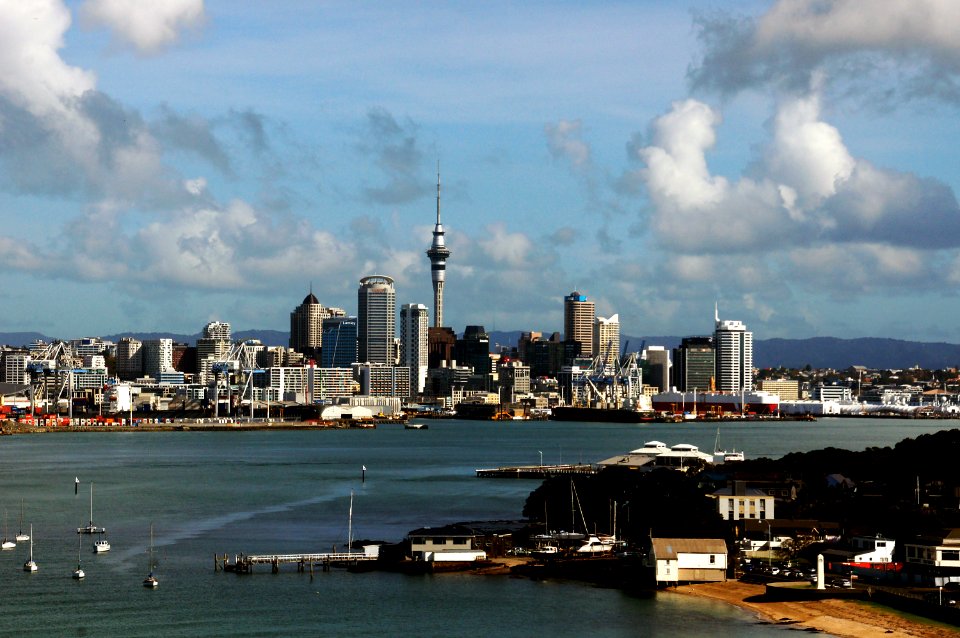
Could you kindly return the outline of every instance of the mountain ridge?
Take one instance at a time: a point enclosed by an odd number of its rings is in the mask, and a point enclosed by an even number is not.
[[[803,367],[844,369],[854,365],[862,365],[869,368],[899,369],[917,366],[927,369],[940,369],[960,366],[960,345],[944,342],[924,342],[878,337],[843,338],[831,337],[811,337],[802,339],[774,338],[754,341],[754,366],[760,368],[784,367],[799,368]],[[234,340],[258,339],[266,346],[288,346],[289,333],[285,331],[249,329],[233,332]],[[642,336],[622,335],[621,346],[635,352],[644,344],[676,348],[682,339],[678,336]],[[117,342],[122,336],[143,339],[171,338],[178,342],[194,345],[201,333],[191,335],[167,332],[136,332],[132,331],[106,335],[101,338]],[[0,343],[15,347],[22,347],[38,339],[49,342],[53,339],[38,332],[0,332]],[[514,347],[517,343],[522,331],[490,331],[491,346]]]

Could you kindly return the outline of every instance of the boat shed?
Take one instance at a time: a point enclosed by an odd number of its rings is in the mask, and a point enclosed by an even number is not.
[[[374,415],[372,411],[369,407],[361,406],[354,406],[334,405],[325,407],[320,414],[320,418],[325,421],[340,420],[372,420]]]
[[[648,559],[655,564],[655,577],[657,586],[676,585],[681,583],[726,581],[727,567],[727,548],[724,539],[668,538],[651,538],[651,550]]]
[[[417,529],[408,533],[411,557],[415,560],[431,562],[467,562],[486,559],[486,552],[473,548],[477,533],[472,529],[462,525],[448,525],[435,528],[426,527]]]

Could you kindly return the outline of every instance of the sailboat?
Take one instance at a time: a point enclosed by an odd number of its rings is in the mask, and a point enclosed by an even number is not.
[[[154,588],[158,587],[159,583],[158,579],[153,574],[154,565],[153,552],[153,526],[151,523],[150,530],[150,545],[148,555],[148,569],[149,573],[142,583],[144,587],[150,588]]]
[[[101,528],[96,526],[93,521],[93,484],[91,481],[90,488],[90,516],[88,525],[85,527],[77,527],[77,534],[101,534],[106,532],[106,528]]]
[[[23,506],[23,499],[21,499],[21,509],[19,525],[19,531],[15,538],[17,542],[30,540],[30,535],[24,534],[23,529],[23,517],[24,513]]]
[[[23,567],[24,571],[32,573],[38,571],[38,567],[33,557],[33,535],[32,526],[31,524],[29,537],[30,542],[29,551],[29,556],[28,561],[25,562]]]
[[[7,513],[5,509],[4,514],[4,535],[2,541],[0,544],[0,549],[5,550],[13,550],[16,546],[16,542],[10,539],[8,535],[7,524]]]
[[[85,574],[81,566],[82,536],[78,536],[78,560],[77,569],[72,573],[73,578],[79,580],[84,578]]]
[[[732,451],[722,450],[719,449],[719,442],[720,430],[718,426],[717,430],[715,444],[715,449],[713,455],[714,459],[714,463],[722,463],[740,461],[745,461],[744,451]]]

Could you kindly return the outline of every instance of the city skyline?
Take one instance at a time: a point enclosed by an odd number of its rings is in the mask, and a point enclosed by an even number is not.
[[[216,317],[243,328],[283,330],[309,283],[325,306],[352,308],[357,278],[380,271],[396,279],[397,303],[427,303],[434,299],[427,248],[440,213],[434,210],[435,166],[443,166],[445,247],[454,255],[447,267],[443,324],[502,330],[560,329],[565,291],[578,290],[595,302],[597,316],[619,315],[623,334],[696,335],[715,301],[763,338],[826,336],[960,342],[953,318],[960,309],[960,232],[954,135],[960,13],[951,2],[737,2],[538,4],[396,4],[383,7],[286,2],[263,7],[197,0],[163,4],[87,0],[0,1],[4,17],[0,56],[0,210],[5,228],[0,247],[5,302],[0,332],[36,331],[65,338],[130,331],[190,332]]]

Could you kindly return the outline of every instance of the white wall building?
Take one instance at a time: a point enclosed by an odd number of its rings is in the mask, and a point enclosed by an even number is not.
[[[31,359],[29,355],[23,352],[7,352],[4,356],[4,374],[3,381],[7,383],[25,385],[30,383],[30,376],[26,368],[28,363]]]
[[[143,371],[143,363],[142,342],[133,338],[124,337],[120,339],[117,345],[116,364],[116,370],[117,374],[121,379],[128,380],[132,380],[142,375]]]
[[[352,366],[354,374],[354,379],[360,383],[360,394],[364,395],[385,396],[406,398],[410,397],[410,369],[405,366],[395,366],[382,364],[362,363],[357,363]]]
[[[753,390],[753,335],[741,321],[727,320],[720,321],[718,309],[715,313],[715,326],[714,339],[716,380],[717,390],[725,392],[748,392]]]
[[[725,540],[719,539],[651,538],[652,548],[648,559],[655,562],[656,584],[661,585],[673,585],[681,583],[726,581],[727,551]]]
[[[160,338],[162,339],[145,340],[142,347],[143,359],[143,373],[157,379],[161,373],[173,371],[173,340],[169,338]]]
[[[353,370],[349,368],[326,368],[313,367],[308,368],[310,375],[310,385],[312,393],[312,402],[323,402],[336,398],[352,396],[358,388],[358,384],[354,379]]]
[[[422,528],[412,531],[408,535],[410,545],[411,557],[415,560],[420,560],[430,562],[469,562],[486,559],[485,551],[473,549],[475,536],[474,532],[468,528],[456,524],[443,527],[437,528]]]
[[[619,315],[615,314],[608,318],[600,317],[595,317],[594,330],[594,341],[596,352],[595,354],[603,357],[603,364],[607,371],[612,373],[615,360],[619,356],[620,344],[620,330]]]
[[[873,537],[855,537],[851,539],[851,544],[855,553],[853,558],[853,562],[862,563],[889,563],[893,562],[893,555],[896,543],[895,539],[891,539],[880,536]]]
[[[424,390],[426,381],[428,365],[428,341],[429,313],[427,307],[422,304],[403,304],[400,311],[400,339],[401,343],[400,354],[401,365],[410,368],[410,390],[413,395],[420,395]]]
[[[717,500],[718,511],[725,521],[750,519],[765,520],[775,518],[775,497],[766,494],[760,490],[747,487],[743,481],[735,481],[733,486],[726,487],[714,492],[713,495]]]

